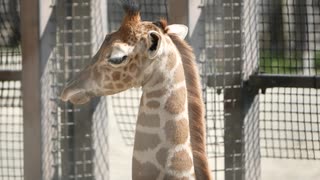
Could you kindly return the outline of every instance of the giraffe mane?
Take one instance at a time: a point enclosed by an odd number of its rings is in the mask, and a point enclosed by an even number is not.
[[[206,154],[206,143],[205,120],[205,113],[204,104],[202,98],[202,91],[200,82],[200,78],[196,63],[194,54],[192,48],[183,40],[174,34],[168,34],[171,39],[177,48],[181,55],[186,80],[188,96],[188,105],[189,121],[191,141],[192,150],[194,163],[194,167],[197,180],[207,180],[211,179],[210,171]]]
[[[128,27],[132,26],[133,27],[141,20],[140,13],[140,7],[138,3],[134,0],[120,0],[123,8],[126,14],[124,18],[121,26]]]
[[[164,18],[160,18],[160,20],[155,22],[153,22],[153,24],[160,28],[163,32],[163,33],[167,33],[168,31],[167,24],[167,20]]]
[[[133,0],[121,0],[122,6],[126,13],[128,15],[133,16],[131,15],[136,15],[140,13],[140,7],[138,3]]]

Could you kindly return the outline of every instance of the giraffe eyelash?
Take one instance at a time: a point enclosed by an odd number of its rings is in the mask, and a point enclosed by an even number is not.
[[[126,55],[125,55],[121,57],[111,58],[108,59],[108,62],[115,65],[118,65],[122,63],[127,60],[128,56]]]

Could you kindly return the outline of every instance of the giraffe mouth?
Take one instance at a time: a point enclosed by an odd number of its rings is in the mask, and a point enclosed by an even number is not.
[[[64,89],[61,96],[61,99],[66,102],[69,101],[74,104],[84,104],[90,101],[92,95],[84,90],[75,91],[71,91],[71,92],[66,89]]]

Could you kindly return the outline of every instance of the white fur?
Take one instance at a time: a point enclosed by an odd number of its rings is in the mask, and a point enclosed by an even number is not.
[[[173,25],[169,25],[167,26],[168,30],[168,33],[170,33],[178,35],[181,39],[185,39],[186,35],[187,37],[188,31],[188,27],[184,25],[180,24],[171,24]]]
[[[119,43],[114,45],[110,56],[109,59],[113,59],[122,58],[124,56],[129,56],[129,55],[133,50],[133,46],[130,46],[126,44],[122,43],[121,44]]]

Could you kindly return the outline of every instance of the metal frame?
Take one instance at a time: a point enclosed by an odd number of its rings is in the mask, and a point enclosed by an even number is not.
[[[40,66],[41,68],[40,55],[39,10],[39,0],[30,0],[28,1],[21,1],[22,43],[23,68],[22,75],[23,102],[33,102],[32,106],[27,105],[23,106],[24,122],[24,172],[25,180],[31,180],[42,179],[41,144],[41,101],[40,97],[41,89],[40,79],[41,75]],[[227,80],[231,80],[230,85],[238,87],[224,90],[224,99],[237,99],[236,103],[235,101],[225,102],[225,127],[229,127],[225,129],[225,179],[242,179],[243,173],[242,169],[238,168],[242,166],[244,160],[240,154],[243,154],[242,129],[247,110],[250,109],[250,105],[255,97],[249,98],[251,102],[243,100],[243,95],[248,93],[241,85],[242,82],[240,74],[234,74]],[[173,19],[169,19],[170,23],[181,23],[193,27],[188,37],[192,44],[197,47],[194,40],[197,36],[196,32],[202,32],[201,27],[196,25],[201,17],[201,0],[195,1],[190,0],[177,3],[176,1],[170,1],[169,17],[177,17]],[[81,138],[90,131],[90,121],[88,121],[93,111],[92,106],[88,105],[88,107],[84,107],[84,113],[74,115],[84,120],[77,120],[82,123],[77,125],[78,132],[83,132],[75,137],[73,144],[74,147],[81,146]],[[235,47],[228,50],[233,52],[225,51],[224,53],[236,58],[241,57],[241,47]],[[70,171],[68,168],[70,162],[63,166],[63,174],[67,176]],[[234,42],[241,37],[241,26],[239,26],[239,33],[228,38],[234,38]],[[199,11],[197,16],[188,16],[196,7]],[[208,86],[217,85],[213,78],[209,77]],[[233,70],[241,71],[241,63],[237,63],[237,67],[233,66]],[[62,156],[67,159],[78,159],[78,155],[69,158],[67,153]],[[241,17],[241,11],[235,11],[240,13],[233,16]],[[202,47],[204,41],[198,41]],[[13,77],[18,78],[17,74],[13,73]],[[231,8],[242,8],[239,6]],[[240,4],[241,0],[236,0]],[[82,131],[84,126],[86,130]],[[233,156],[236,154],[241,156]]]
[[[10,71],[4,70],[6,71],[0,70],[0,81],[16,80],[21,80],[21,71]]]
[[[311,76],[291,75],[283,75],[275,74],[277,75],[269,74],[259,74],[255,75],[251,75],[249,79],[246,84],[248,88],[255,89],[262,89],[263,93],[267,88],[280,87],[288,87],[307,88],[312,88],[319,89],[320,87],[320,76],[314,75],[316,76]]]
[[[230,47],[224,50],[224,57],[228,57],[232,62],[225,64],[225,69],[230,70],[232,69],[232,74],[228,78],[232,83],[232,87],[224,89],[224,100],[225,127],[224,131],[225,169],[225,179],[227,180],[236,179],[241,180],[243,176],[243,172],[242,167],[243,163],[243,149],[244,143],[242,140],[242,129],[244,121],[243,106],[242,108],[243,102],[241,84],[241,79],[238,73],[242,71],[241,63],[236,63],[242,56],[241,46],[234,46],[239,43],[241,43],[237,41],[242,38],[242,29],[241,25],[237,26],[229,26],[228,23],[236,23],[238,21],[237,17],[241,17],[242,10],[242,6],[240,6],[242,0],[235,0],[228,6],[224,7],[225,11],[230,10],[231,14],[227,13],[223,14],[223,19],[227,19],[224,22],[224,31],[229,31],[233,33],[224,34],[224,39],[229,39],[229,41],[224,44]]]
[[[41,102],[40,95],[41,91],[40,87],[40,45],[39,22],[39,0],[26,0],[21,2],[21,35],[22,53],[22,78],[23,108],[23,126],[24,148],[24,180],[38,180],[42,179],[42,175],[41,171],[42,167],[41,156]]]

